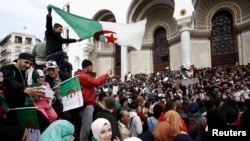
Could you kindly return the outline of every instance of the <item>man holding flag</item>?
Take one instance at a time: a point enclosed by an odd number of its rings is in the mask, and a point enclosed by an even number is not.
[[[60,90],[59,86],[58,88],[57,86],[64,81],[70,78],[69,76],[61,72],[56,62],[57,61],[52,60],[48,60],[50,61],[47,61],[45,66],[46,66],[47,75],[46,76],[46,81],[50,84],[51,88],[55,91],[55,99],[56,99],[52,105],[55,110],[57,114],[60,119],[65,119],[73,123],[72,120],[72,116],[70,111],[63,111],[62,98]]]
[[[61,24],[57,23],[54,24],[54,27],[52,27],[52,18],[51,13],[52,9],[50,8],[48,8],[48,13],[46,17],[46,55],[46,59],[47,61],[51,60],[55,60],[57,62],[62,73],[64,73],[64,72],[70,76],[72,75],[70,71],[69,73],[66,69],[67,62],[65,60],[67,57],[67,53],[63,51],[62,46],[62,44],[67,43],[73,43],[79,41],[81,41],[81,39],[70,39],[62,38],[61,34],[63,30],[63,26]]]
[[[92,76],[91,75],[93,68],[92,62],[90,60],[84,59],[82,62],[82,70],[77,71],[75,74],[79,79],[81,87],[82,95],[87,105],[87,106],[80,111],[79,112],[79,113],[81,117],[81,122],[80,137],[80,141],[89,141],[88,139],[89,133],[90,135],[91,124],[93,120],[94,105],[95,105],[96,98],[95,87],[97,87],[104,83],[112,72],[111,70],[108,70],[106,73],[99,77],[95,78]]]
[[[71,27],[81,39],[88,39],[92,37],[96,40],[99,41],[106,43],[115,43],[121,46],[126,46],[133,47],[138,50],[142,49],[141,48],[143,36],[144,36],[145,28],[147,20],[145,19],[136,23],[128,24],[115,23],[111,22],[97,21],[69,13],[52,5],[48,5],[49,10],[51,8],[61,16]]]

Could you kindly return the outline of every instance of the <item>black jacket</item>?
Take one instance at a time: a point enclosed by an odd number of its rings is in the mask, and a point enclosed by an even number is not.
[[[10,108],[25,107],[25,99],[27,95],[24,93],[24,89],[27,85],[27,76],[25,72],[23,71],[19,71],[19,69],[12,64],[11,65],[7,65],[2,67],[1,70],[3,72],[4,78],[4,87],[5,85],[4,91],[5,99],[6,97],[8,107]]]
[[[68,39],[62,38],[60,34],[54,32],[52,25],[52,17],[47,16],[46,21],[46,55],[48,55],[59,51],[63,51],[62,46],[63,43],[71,43],[76,42],[76,39]]]

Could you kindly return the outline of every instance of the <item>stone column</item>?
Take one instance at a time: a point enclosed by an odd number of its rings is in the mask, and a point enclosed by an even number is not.
[[[121,79],[123,83],[124,81],[124,77],[126,73],[127,75],[128,69],[128,65],[127,61],[128,57],[127,59],[128,53],[128,49],[127,51],[128,47],[124,46],[121,46]]]
[[[178,23],[179,31],[181,35],[181,51],[182,61],[182,65],[186,66],[184,67],[189,67],[192,63],[191,59],[191,55],[190,38],[190,31],[189,31],[191,27],[190,28],[191,22],[190,23],[191,19],[191,18],[187,18],[180,20],[176,23]]]
[[[89,55],[92,51],[94,49],[94,45],[88,42],[84,44],[83,47],[83,58],[85,59],[89,59]]]
[[[192,15],[194,11],[192,0],[185,0],[185,3],[183,3],[183,0],[174,0],[175,4],[174,16],[177,22],[178,28],[181,35],[181,48],[182,64],[180,64],[186,66],[184,67],[188,67],[192,64],[191,60],[191,56],[190,37],[190,31],[192,28]]]

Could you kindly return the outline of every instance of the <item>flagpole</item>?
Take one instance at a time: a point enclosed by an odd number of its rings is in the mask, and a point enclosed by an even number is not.
[[[33,109],[33,108],[37,109],[37,107],[21,107],[17,108],[12,108],[8,110],[10,111],[23,109]]]
[[[76,77],[78,77],[78,75],[77,75],[75,76],[74,76],[58,84],[52,88],[51,87],[52,90],[56,88],[61,85],[61,84],[66,82]]]

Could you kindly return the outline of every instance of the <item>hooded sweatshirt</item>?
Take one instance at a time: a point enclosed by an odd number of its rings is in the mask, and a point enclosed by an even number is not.
[[[39,141],[70,141],[71,136],[73,136],[74,132],[74,128],[73,123],[72,125],[69,121],[65,120],[57,120],[55,121],[49,125],[49,126],[42,134],[39,139]]]

